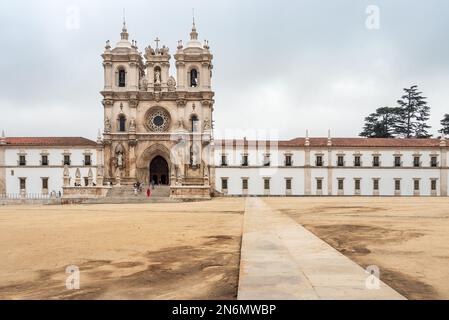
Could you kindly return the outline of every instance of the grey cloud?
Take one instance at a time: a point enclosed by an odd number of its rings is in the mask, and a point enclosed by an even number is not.
[[[443,0],[417,1],[396,0],[280,1],[172,1],[168,2],[135,0],[126,2],[126,17],[131,38],[137,40],[141,50],[157,36],[174,52],[177,40],[188,38],[191,21],[191,8],[195,6],[198,30],[202,39],[209,39],[215,58],[213,83],[216,94],[215,118],[217,130],[244,129],[250,124],[253,128],[278,128],[281,139],[303,135],[307,127],[313,135],[325,135],[330,127],[334,135],[355,137],[361,129],[363,118],[377,107],[394,104],[401,94],[402,87],[417,83],[428,97],[432,107],[431,123],[435,132],[444,113],[448,113],[449,45],[447,39],[449,3]],[[120,33],[123,1],[22,1],[4,0],[0,5],[0,33],[2,44],[0,69],[3,76],[0,80],[0,129],[5,129],[8,135],[78,135],[94,138],[97,130],[102,124],[101,88],[103,74],[100,55],[106,40],[117,41]],[[381,28],[377,32],[365,29],[366,6],[377,4],[381,11]],[[72,31],[65,29],[66,8],[76,4],[80,10],[80,29]]]

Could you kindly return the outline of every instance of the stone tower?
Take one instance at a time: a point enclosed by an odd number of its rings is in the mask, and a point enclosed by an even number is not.
[[[107,41],[103,55],[104,77],[103,103],[104,109],[104,180],[114,185],[124,185],[138,182],[169,186],[171,197],[188,198],[209,198],[214,191],[213,150],[213,115],[214,93],[211,88],[212,66],[213,56],[210,52],[208,42],[200,43],[194,22],[189,39],[185,46],[179,41],[175,57],[176,63],[176,78],[170,75],[170,64],[171,56],[167,47],[159,45],[160,41],[157,37],[154,48],[148,45],[143,56],[139,51],[135,40],[129,42],[129,35],[124,22],[120,40],[113,49]]]

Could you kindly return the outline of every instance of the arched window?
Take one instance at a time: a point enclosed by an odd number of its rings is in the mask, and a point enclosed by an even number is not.
[[[118,86],[121,87],[125,87],[126,85],[126,72],[122,67],[118,72]]]
[[[192,115],[191,118],[191,131],[192,133],[196,133],[200,130],[198,130],[199,122],[198,117],[196,115]]]
[[[190,72],[190,87],[198,87],[199,82],[198,81],[198,71],[196,69],[192,69]]]
[[[123,115],[122,114],[119,118],[119,131],[121,132],[125,132],[126,130],[126,117]]]

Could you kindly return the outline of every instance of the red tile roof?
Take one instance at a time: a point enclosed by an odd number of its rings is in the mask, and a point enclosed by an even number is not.
[[[6,145],[15,146],[57,146],[78,147],[78,146],[82,147],[89,146],[91,147],[96,146],[96,142],[82,137],[5,137]]]
[[[364,147],[368,148],[375,147],[408,147],[412,148],[431,147],[440,147],[441,139],[402,139],[398,138],[393,139],[379,138],[331,138],[332,147],[336,148],[341,147],[341,148],[348,147]],[[277,142],[278,147],[305,147],[306,138],[296,138],[291,140],[267,141],[243,140],[216,140],[215,142],[216,146],[239,146],[248,145],[260,147],[264,145],[268,147],[271,143],[273,147]],[[310,147],[327,147],[328,138],[309,138]]]

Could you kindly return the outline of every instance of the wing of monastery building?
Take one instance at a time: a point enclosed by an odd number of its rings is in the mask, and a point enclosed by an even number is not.
[[[108,196],[114,189],[118,195],[137,183],[165,188],[169,197],[181,199],[206,199],[218,195],[241,196],[350,196],[354,195],[375,196],[447,196],[449,143],[444,139],[389,139],[347,138],[322,138],[304,137],[286,141],[214,140],[214,93],[212,89],[213,57],[207,40],[200,42],[194,22],[188,42],[179,41],[173,57],[176,76],[169,76],[172,57],[169,49],[156,38],[154,47],[148,46],[141,53],[135,40],[130,41],[125,22],[119,40],[114,47],[107,41],[102,57],[104,72],[104,86],[102,90],[104,115],[104,129],[95,142],[84,138],[57,137],[43,138],[36,137],[20,138],[8,137],[3,134],[0,140],[0,195],[4,198],[29,198],[50,196],[76,198],[95,198]]]

